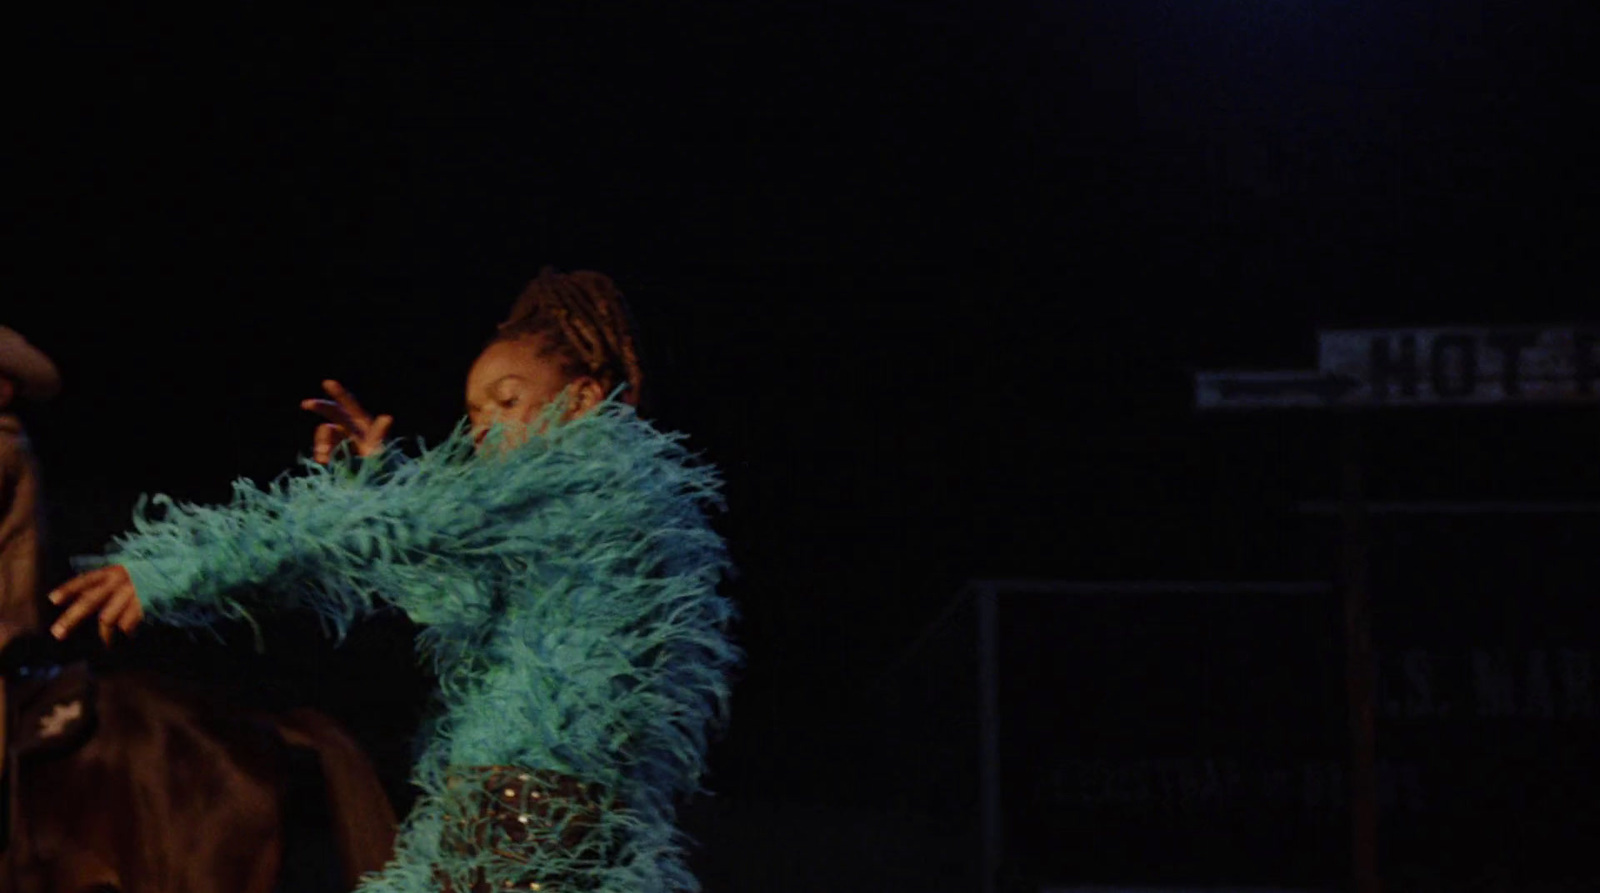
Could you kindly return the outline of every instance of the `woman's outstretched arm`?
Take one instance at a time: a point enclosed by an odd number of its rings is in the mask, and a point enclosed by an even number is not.
[[[238,481],[230,504],[218,506],[185,505],[160,496],[151,501],[161,517],[140,506],[133,531],[117,539],[104,567],[80,575],[51,593],[51,601],[66,608],[51,630],[61,638],[90,616],[99,616],[103,636],[116,627],[130,632],[148,612],[166,623],[202,626],[220,617],[247,617],[256,609],[310,606],[341,628],[376,605],[375,592],[391,592],[394,578],[423,574],[435,555],[471,541],[471,530],[483,522],[482,514],[449,497],[452,490],[473,489],[470,469],[450,467],[466,438],[454,438],[418,460],[355,463],[307,464],[304,474],[284,476],[264,487]],[[476,597],[465,591],[451,594],[469,607]]]

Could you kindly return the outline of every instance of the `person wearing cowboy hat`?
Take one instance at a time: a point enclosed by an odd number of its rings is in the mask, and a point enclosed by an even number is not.
[[[38,475],[31,448],[20,420],[9,410],[20,401],[42,402],[54,397],[61,384],[55,365],[45,354],[12,329],[0,325],[0,654],[16,638],[35,631],[40,621],[40,573],[43,556],[42,509]],[[8,743],[6,688],[0,684],[0,755],[6,754]]]
[[[54,362],[16,331],[0,325],[0,651],[11,639],[37,628],[40,611],[40,567],[42,559],[41,504],[37,470],[24,427],[10,409],[20,402],[45,402],[55,395],[61,384]]]

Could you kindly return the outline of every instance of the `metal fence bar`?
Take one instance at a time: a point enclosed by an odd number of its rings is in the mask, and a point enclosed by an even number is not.
[[[1566,514],[1600,514],[1600,503],[1572,502],[1531,502],[1493,501],[1475,502],[1416,501],[1412,502],[1368,502],[1366,508],[1368,514],[1448,515],[1539,514],[1559,515]],[[1338,502],[1317,502],[1297,503],[1296,511],[1303,514],[1336,515],[1341,511]]]
[[[1015,579],[974,580],[973,585],[998,593],[1082,595],[1207,594],[1263,594],[1308,595],[1331,593],[1335,588],[1331,582],[1317,581],[1221,582],[1211,581],[1062,581]]]
[[[992,584],[978,583],[973,586],[977,603],[978,629],[980,736],[980,832],[982,836],[982,893],[996,893],[1003,848],[1000,784],[998,591]]]

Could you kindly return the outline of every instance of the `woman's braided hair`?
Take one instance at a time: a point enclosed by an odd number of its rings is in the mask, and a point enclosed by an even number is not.
[[[494,341],[509,341],[532,337],[542,339],[541,356],[558,355],[564,360],[564,372],[572,377],[589,376],[599,382],[608,394],[619,386],[626,385],[618,399],[634,406],[638,406],[643,378],[633,332],[633,320],[618,288],[606,274],[582,270],[564,274],[546,266],[516,300],[506,320],[499,325]]]

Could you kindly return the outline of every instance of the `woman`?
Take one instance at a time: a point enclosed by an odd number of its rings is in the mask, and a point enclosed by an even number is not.
[[[733,609],[715,590],[727,567],[724,545],[708,524],[706,511],[719,503],[716,473],[694,462],[677,436],[661,434],[636,416],[641,378],[621,297],[604,275],[545,271],[528,288],[470,371],[466,393],[470,424],[413,460],[382,447],[388,417],[373,421],[334,383],[327,384],[333,403],[307,401],[333,420],[318,429],[314,463],[266,488],[240,483],[229,507],[180,505],[159,497],[165,519],[136,518],[135,532],[118,540],[109,566],[82,575],[50,594],[65,609],[53,630],[59,636],[96,614],[103,634],[134,630],[146,611],[165,623],[198,625],[272,606],[315,609],[341,635],[354,618],[388,600],[424,627],[421,644],[440,677],[442,708],[413,777],[423,793],[401,836],[394,861],[360,888],[369,891],[545,889],[631,892],[694,889],[674,824],[674,801],[699,787],[708,727],[726,705],[727,674],[738,656],[725,634]]]

